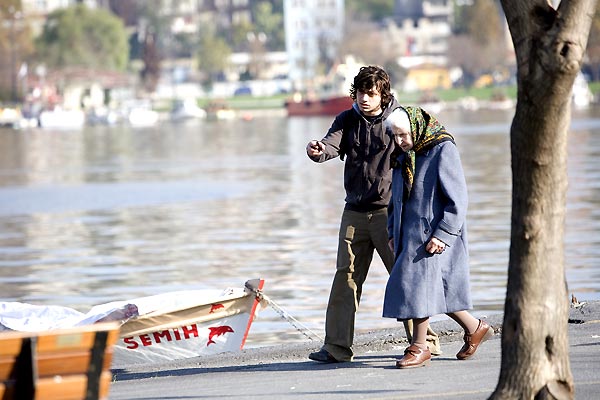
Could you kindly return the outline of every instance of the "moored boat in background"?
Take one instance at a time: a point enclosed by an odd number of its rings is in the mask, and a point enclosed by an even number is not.
[[[317,98],[312,98],[302,99],[301,97],[293,98],[285,102],[285,106],[288,116],[333,116],[352,107],[353,101],[349,95],[339,95],[335,96],[329,96]]]
[[[83,111],[79,110],[66,110],[56,106],[55,109],[42,111],[39,116],[39,127],[48,129],[75,130],[81,129],[85,123],[85,115]]]
[[[205,110],[199,107],[195,98],[187,98],[185,99],[181,99],[175,100],[172,109],[170,113],[171,120],[176,121],[180,121],[192,119],[204,119],[208,116]]]
[[[206,116],[207,120],[230,120],[236,118],[236,111],[231,108],[224,100],[213,100],[207,104],[205,108]]]

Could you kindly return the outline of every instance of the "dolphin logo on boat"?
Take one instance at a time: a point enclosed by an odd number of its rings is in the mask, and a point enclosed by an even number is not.
[[[224,309],[224,308],[223,304],[217,303],[211,305],[211,310],[210,308],[209,314],[212,313],[216,312],[219,309]]]
[[[225,334],[226,333],[234,333],[233,329],[229,326],[219,326],[217,327],[209,327],[209,333],[208,337],[207,346],[211,344],[216,343],[212,338],[217,337]]]

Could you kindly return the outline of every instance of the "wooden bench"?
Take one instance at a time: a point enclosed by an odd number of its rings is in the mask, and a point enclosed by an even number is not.
[[[0,399],[28,400],[33,399],[60,399],[64,400],[77,399],[107,399],[112,376],[110,369],[113,347],[119,337],[119,323],[109,322],[80,327],[40,332],[0,332]]]

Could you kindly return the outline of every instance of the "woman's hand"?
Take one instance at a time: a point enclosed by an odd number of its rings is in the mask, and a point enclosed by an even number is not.
[[[432,254],[440,254],[445,250],[446,246],[446,244],[437,238],[436,237],[432,237],[430,241],[427,243],[426,247],[426,251]]]

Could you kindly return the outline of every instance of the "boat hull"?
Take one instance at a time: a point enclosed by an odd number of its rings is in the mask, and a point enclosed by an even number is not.
[[[334,116],[352,107],[353,101],[351,97],[347,96],[340,96],[334,97],[310,100],[310,99],[298,101],[289,100],[285,104],[288,116]]]
[[[154,296],[149,300],[153,304],[166,304],[174,299],[180,300],[182,296],[196,300],[196,305],[169,311],[163,310],[148,313],[140,312],[139,316],[129,320],[121,326],[120,337],[115,346],[113,366],[165,361],[236,351],[243,349],[249,330],[256,313],[261,306],[255,294],[249,287],[261,290],[264,280],[247,281],[245,290],[232,289],[217,297],[202,291],[188,291],[184,293]],[[144,299],[131,302],[144,309]]]
[[[244,287],[228,288],[224,290],[191,290],[170,292],[127,300],[115,301],[94,306],[87,314],[68,307],[56,306],[43,306],[14,302],[0,302],[0,331],[10,330],[28,332],[39,332],[94,324],[99,322],[116,321],[120,322],[119,338],[113,349],[112,367],[116,368],[134,364],[165,361],[236,351],[243,349],[249,330],[257,312],[262,308],[262,289],[265,281],[261,279],[254,279],[246,282]]]

